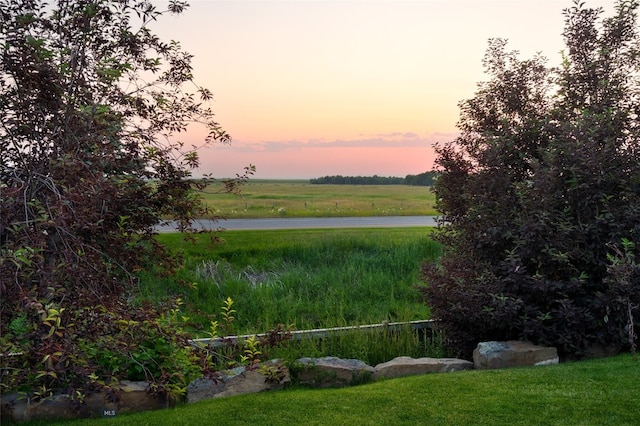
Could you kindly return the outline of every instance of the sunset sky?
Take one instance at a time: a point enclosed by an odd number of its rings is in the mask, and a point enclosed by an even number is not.
[[[150,26],[164,40],[176,39],[194,57],[195,81],[215,93],[213,107],[220,125],[234,138],[231,146],[219,145],[201,150],[202,166],[197,173],[210,173],[218,177],[232,177],[250,163],[257,167],[256,178],[309,178],[330,175],[363,175],[402,176],[421,173],[433,167],[433,143],[455,139],[459,101],[473,97],[477,82],[485,79],[481,62],[489,38],[498,37],[509,39],[509,48],[520,51],[523,59],[541,51],[553,66],[559,64],[562,47],[563,8],[573,5],[569,0],[417,0],[410,1],[344,0],[248,1],[244,0],[190,0],[190,8],[180,16],[165,16]],[[606,17],[613,13],[613,0],[586,0],[587,6],[604,7]],[[202,135],[196,129],[181,138],[188,143],[197,141]],[[160,7],[167,2],[155,1]]]

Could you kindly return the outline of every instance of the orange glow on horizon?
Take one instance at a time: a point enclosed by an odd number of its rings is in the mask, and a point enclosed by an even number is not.
[[[219,145],[201,152],[202,172],[221,177],[233,176],[249,164],[256,164],[258,177],[315,177],[329,175],[386,175],[401,176],[425,172],[433,167],[433,143],[451,141],[456,135],[460,101],[473,97],[477,82],[485,80],[482,61],[489,37],[500,37],[509,39],[508,49],[520,50],[522,59],[539,52],[546,55],[551,66],[559,64],[562,47],[563,9],[572,5],[570,0],[433,0],[388,2],[343,0],[331,1],[282,1],[219,0],[215,1],[194,1],[181,16],[163,16],[150,27],[163,40],[178,40],[186,51],[194,55],[193,65],[195,81],[213,92],[216,119],[235,140],[231,146]],[[613,14],[613,3],[609,0],[586,0],[588,7],[603,7],[605,16]],[[202,137],[200,130],[194,130],[179,137],[189,145]],[[157,0],[160,9],[168,2]]]

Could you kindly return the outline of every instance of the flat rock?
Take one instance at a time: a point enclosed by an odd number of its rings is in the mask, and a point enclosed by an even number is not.
[[[536,345],[529,342],[519,341],[491,341],[479,343],[473,353],[474,365],[476,369],[496,369],[539,365],[558,364],[559,360],[557,349],[553,347],[548,347]]]
[[[192,403],[207,399],[217,398],[242,394],[255,393],[270,390],[275,390],[280,389],[290,383],[290,376],[288,368],[279,362],[274,360],[262,364],[262,366],[268,369],[277,369],[280,374],[276,377],[271,377],[265,374],[265,370],[259,367],[248,370],[244,367],[240,367],[223,372],[217,379],[202,378],[195,380],[188,385],[187,390],[187,402]]]
[[[401,356],[384,363],[378,364],[375,368],[374,378],[388,378],[433,373],[444,373],[472,369],[474,365],[472,362],[455,358],[433,358],[425,357],[416,359],[411,357]]]
[[[335,357],[323,357],[321,358],[301,358],[296,361],[297,367],[297,379],[302,384],[318,387],[339,387],[367,382],[371,380],[375,369],[362,361],[354,359],[343,359]]]
[[[171,401],[167,396],[159,395],[155,395],[149,392],[149,384],[145,382],[123,380],[116,386],[119,388],[118,399],[119,413],[135,412],[160,409],[169,407],[175,405],[175,401]]]

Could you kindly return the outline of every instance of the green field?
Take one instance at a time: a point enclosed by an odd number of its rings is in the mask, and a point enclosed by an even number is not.
[[[435,196],[430,187],[401,185],[332,185],[310,184],[304,180],[252,180],[243,187],[241,196],[224,193],[222,183],[215,183],[208,186],[203,193],[204,199],[213,214],[230,218],[296,217],[383,216],[436,215],[435,207]]]
[[[429,313],[415,286],[419,281],[420,264],[427,258],[433,259],[440,254],[440,246],[430,239],[431,228],[420,228],[347,229],[276,230],[270,231],[226,231],[220,235],[224,241],[222,245],[212,245],[204,235],[195,243],[185,242],[180,234],[163,234],[158,237],[161,242],[184,254],[184,262],[176,277],[161,278],[144,275],[140,287],[140,300],[158,301],[169,296],[180,296],[185,303],[184,308],[196,327],[206,328],[210,316],[219,314],[224,298],[232,297],[237,314],[233,334],[264,332],[281,323],[300,329],[378,323],[386,321],[428,320]]]

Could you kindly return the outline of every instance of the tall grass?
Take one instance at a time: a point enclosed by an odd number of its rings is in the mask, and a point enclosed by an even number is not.
[[[346,333],[340,333],[330,334],[326,337],[313,339],[289,340],[274,348],[267,348],[269,358],[283,359],[291,365],[296,360],[303,357],[314,357],[333,356],[345,359],[358,359],[372,366],[385,362],[399,356],[407,356],[415,358],[426,357],[443,357],[447,355],[438,335],[428,330],[413,330],[408,325],[398,330],[390,331],[379,329],[354,330]]]
[[[168,296],[180,296],[196,330],[206,328],[210,320],[217,319],[224,299],[230,297],[234,300],[235,318],[231,333],[244,334],[267,331],[280,323],[300,329],[423,319],[429,318],[429,310],[423,303],[416,288],[421,261],[439,256],[440,247],[429,239],[430,228],[387,228],[383,229],[329,230],[227,231],[223,233],[224,244],[212,246],[204,237],[195,243],[185,242],[177,233],[158,236],[161,242],[184,254],[184,264],[176,277],[159,279],[146,275],[142,277],[139,298],[156,302]]]

